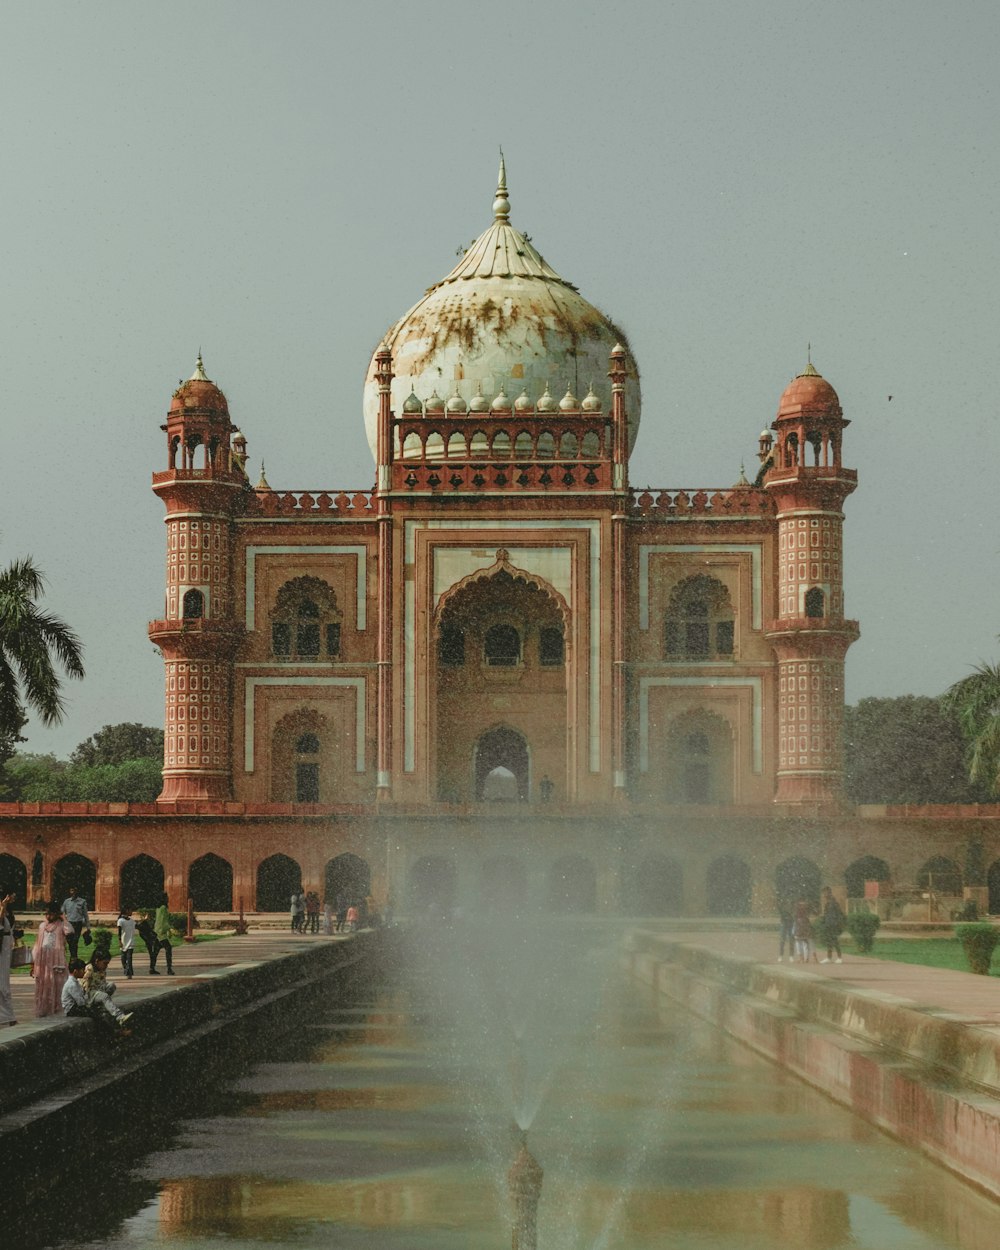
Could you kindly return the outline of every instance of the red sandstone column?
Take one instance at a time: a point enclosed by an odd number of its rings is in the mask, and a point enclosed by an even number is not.
[[[393,648],[393,532],[391,506],[392,419],[390,386],[393,375],[391,353],[384,343],[376,355],[379,396],[379,410],[377,434],[377,481],[376,502],[378,525],[378,620],[377,703],[377,799],[389,800],[392,792],[392,737],[393,693],[392,670]]]
[[[612,441],[614,505],[612,516],[612,567],[613,589],[612,614],[612,749],[613,791],[615,799],[627,799],[627,781],[625,748],[626,730],[626,655],[625,632],[627,595],[626,579],[627,575],[625,530],[628,493],[627,459],[628,455],[628,430],[625,404],[626,356],[620,344],[612,350],[609,373],[612,383]]]

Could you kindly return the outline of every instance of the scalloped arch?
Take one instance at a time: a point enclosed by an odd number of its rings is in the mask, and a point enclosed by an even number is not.
[[[444,618],[457,597],[465,590],[479,582],[486,581],[503,572],[546,594],[555,604],[560,614],[564,628],[568,632],[570,621],[570,612],[568,604],[560,592],[546,580],[539,575],[531,573],[512,564],[507,549],[501,548],[496,551],[496,559],[492,565],[474,571],[455,583],[442,594],[434,613],[435,627],[439,629]]]

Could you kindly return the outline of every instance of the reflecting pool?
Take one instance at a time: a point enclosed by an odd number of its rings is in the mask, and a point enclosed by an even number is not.
[[[275,1246],[399,1250],[507,1250],[511,1243],[504,1185],[516,1138],[507,1114],[484,1096],[492,1076],[469,1062],[444,1004],[421,992],[388,986],[363,989],[346,1002],[320,1004],[250,1070],[219,1089],[197,1092],[197,1112],[166,1123],[138,1116],[96,1124],[86,1149],[94,1181],[68,1187],[42,1210],[31,1211],[29,1191],[4,1233],[10,1246],[180,1250]],[[529,1145],[546,1171],[538,1220],[541,1250],[757,1250],[862,1247],[876,1250],[994,1249],[999,1211],[995,1203],[642,987],[615,979],[600,996],[587,1046],[569,1039],[532,1121]]]

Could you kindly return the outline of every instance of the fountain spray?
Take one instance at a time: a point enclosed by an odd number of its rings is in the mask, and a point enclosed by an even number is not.
[[[508,1188],[514,1213],[514,1221],[512,1229],[512,1250],[537,1250],[537,1211],[544,1171],[527,1148],[527,1132],[520,1131],[520,1148],[508,1174]]]

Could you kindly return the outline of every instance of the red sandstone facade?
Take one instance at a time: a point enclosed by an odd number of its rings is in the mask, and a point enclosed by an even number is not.
[[[148,627],[165,660],[164,789],[154,809],[4,813],[11,853],[42,894],[81,871],[105,908],[164,883],[176,905],[192,894],[198,907],[282,908],[293,885],[367,893],[400,909],[500,901],[580,910],[727,911],[771,907],[778,866],[803,857],[827,880],[845,871],[839,829],[856,825],[840,805],[844,655],[859,629],[844,613],[842,507],[858,476],[842,462],[845,421],[836,392],[810,365],[782,393],[774,425],[761,436],[759,479],[720,489],[633,490],[628,473],[640,415],[639,373],[619,329],[587,303],[512,226],[502,169],[492,224],[449,274],[391,328],[371,361],[364,402],[376,469],[374,490],[275,490],[246,476],[246,445],[221,390],[199,366],[172,396],[165,425],[165,458],[152,483],[166,509],[167,553],[164,613]]]

